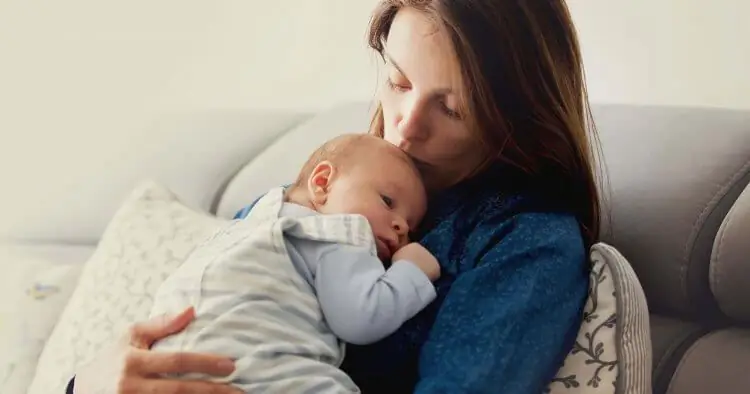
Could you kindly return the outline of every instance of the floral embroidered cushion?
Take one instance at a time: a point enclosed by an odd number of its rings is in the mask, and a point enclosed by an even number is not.
[[[651,394],[651,374],[652,358],[648,310],[645,295],[635,274],[627,260],[612,246],[602,243],[592,245],[590,253],[591,264],[589,295],[584,308],[583,319],[575,344],[555,377],[544,392],[552,394]]]

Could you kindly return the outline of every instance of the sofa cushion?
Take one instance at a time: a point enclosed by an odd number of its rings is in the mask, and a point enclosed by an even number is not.
[[[748,186],[738,199],[723,221],[715,241],[712,256],[710,274],[712,291],[722,311],[727,315],[733,318],[747,323],[750,322],[750,186]]]
[[[134,134],[142,141],[130,145],[118,155],[83,179],[72,177],[70,187],[48,196],[44,203],[24,212],[10,227],[5,223],[0,223],[0,237],[5,236],[2,230],[11,229],[7,235],[13,239],[95,245],[121,202],[121,197],[132,190],[133,185],[146,177],[157,180],[179,195],[185,203],[210,212],[215,208],[216,199],[226,184],[247,161],[264,149],[279,136],[305,119],[309,114],[281,110],[217,109],[196,110],[155,112],[145,132]],[[43,183],[48,181],[42,177],[30,181]]]
[[[652,376],[653,394],[665,394],[677,367],[687,350],[699,339],[711,330],[697,324],[651,314],[650,319],[650,325],[653,360],[653,372]]]
[[[747,370],[750,363],[750,330],[733,328],[710,333],[695,343],[687,352],[678,366],[667,392],[669,394],[702,394],[709,393],[732,394],[747,394],[750,390],[750,375]]]
[[[84,265],[78,284],[42,352],[29,394],[63,393],[69,378],[73,376],[77,367],[89,361],[103,345],[112,344],[134,322],[147,319],[157,290],[162,281],[179,266],[193,249],[217,229],[224,221],[184,205],[169,190],[153,182],[146,182],[135,189],[120,208],[108,226],[94,253]]]
[[[594,116],[599,133],[608,177],[608,209],[604,217],[612,216],[604,240],[616,246],[631,262],[642,283],[652,311],[687,318],[714,318],[720,315],[709,285],[709,265],[715,236],[725,215],[750,179],[750,111],[675,107],[647,107],[616,105],[601,105],[594,108]]]
[[[219,202],[216,213],[220,217],[231,218],[238,210],[247,205],[271,188],[293,182],[304,164],[315,149],[331,138],[346,133],[368,132],[372,105],[364,102],[356,102],[332,108],[309,118],[280,137],[276,141],[246,164],[228,184]]]
[[[592,246],[590,256],[592,262],[589,294],[584,308],[583,321],[573,348],[546,391],[552,394],[646,394],[651,392],[651,374],[652,356],[649,329],[649,314],[644,293],[634,272],[626,259],[612,246],[599,243]]]
[[[31,251],[26,247],[18,247],[11,245],[0,245],[0,264],[6,268],[0,278],[0,350],[0,394],[22,394],[26,392],[33,377],[40,354],[62,311],[69,299],[76,285],[82,264],[67,264]],[[67,257],[86,255],[84,250],[73,246],[70,251],[62,247],[56,250]]]

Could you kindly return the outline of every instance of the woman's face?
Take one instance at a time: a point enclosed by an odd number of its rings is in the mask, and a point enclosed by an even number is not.
[[[454,184],[470,175],[485,161],[486,154],[477,135],[470,130],[460,107],[459,98],[463,89],[458,62],[455,57],[450,39],[425,15],[413,9],[405,8],[398,12],[391,26],[385,47],[386,70],[387,78],[379,95],[383,113],[385,139],[401,148],[415,160],[423,174],[428,189],[439,190]]]

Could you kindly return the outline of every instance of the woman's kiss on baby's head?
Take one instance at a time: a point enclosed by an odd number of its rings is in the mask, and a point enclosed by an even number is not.
[[[395,146],[379,138],[365,134],[346,134],[328,141],[313,153],[302,169],[297,180],[290,188],[287,194],[288,201],[308,207],[324,214],[361,214],[368,220],[375,236],[379,258],[389,261],[394,253],[409,242],[408,232],[418,226],[426,210],[427,201],[425,189],[418,171],[409,157]]]

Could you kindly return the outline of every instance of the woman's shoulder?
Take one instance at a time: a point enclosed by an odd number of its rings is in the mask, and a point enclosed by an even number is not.
[[[582,252],[584,243],[582,233],[578,221],[573,213],[559,208],[554,204],[529,193],[520,193],[509,195],[497,194],[484,197],[481,201],[467,202],[466,209],[470,214],[463,217],[472,216],[474,225],[468,230],[482,238],[491,237],[489,241],[497,243],[501,241],[522,243],[528,246],[536,245],[549,247],[553,246],[557,249],[570,251],[578,254]]]
[[[524,200],[529,196],[518,196],[513,209],[503,209],[491,203],[478,211],[479,219],[466,238],[467,253],[465,257],[471,265],[464,268],[484,268],[484,272],[513,272],[528,280],[533,280],[539,283],[556,283],[563,282],[576,283],[576,286],[586,286],[586,269],[587,263],[585,245],[583,235],[575,216],[565,211],[542,209]]]
[[[543,195],[525,190],[514,190],[492,189],[488,189],[470,194],[459,200],[456,209],[461,213],[455,217],[459,220],[477,223],[506,223],[510,225],[534,228],[554,232],[571,233],[580,235],[577,219],[573,213]]]
[[[533,180],[521,172],[496,164],[472,178],[462,182],[434,198],[430,204],[436,206],[434,210],[438,215],[438,220],[448,218],[450,212],[459,213],[450,219],[470,224],[483,221],[522,222],[526,225],[565,228],[572,231],[577,227],[575,215],[547,193]]]
[[[558,209],[529,193],[508,193],[499,191],[474,193],[466,195],[434,222],[429,231],[424,233],[421,242],[445,264],[445,268],[452,267],[459,273],[484,264],[497,265],[529,263],[535,266],[553,266],[560,269],[582,265],[585,259],[584,240],[574,214]]]

